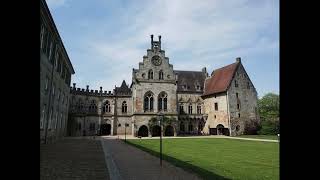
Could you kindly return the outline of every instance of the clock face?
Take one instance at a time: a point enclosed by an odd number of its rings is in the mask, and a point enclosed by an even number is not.
[[[152,57],[152,63],[157,66],[161,65],[161,58],[157,55],[156,55]]]

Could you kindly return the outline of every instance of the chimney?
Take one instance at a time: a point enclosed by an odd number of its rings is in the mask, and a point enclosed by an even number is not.
[[[73,89],[76,89],[76,83],[73,83]]]
[[[159,40],[159,48],[161,51],[161,35],[158,36]]]
[[[100,87],[100,93],[104,92],[102,91],[102,87]]]
[[[241,62],[241,57],[237,57],[236,60],[236,62]]]
[[[153,49],[153,33],[151,36],[151,49]]]
[[[86,86],[86,90],[88,93],[89,89],[89,85]]]

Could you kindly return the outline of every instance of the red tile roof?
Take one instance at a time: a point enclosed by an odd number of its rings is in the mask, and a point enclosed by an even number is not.
[[[240,62],[235,62],[235,63],[228,65],[218,69],[214,70],[213,74],[210,78],[206,79],[205,83],[205,87],[203,95],[204,96],[210,95],[222,92],[225,92],[228,88],[232,80],[234,74]]]

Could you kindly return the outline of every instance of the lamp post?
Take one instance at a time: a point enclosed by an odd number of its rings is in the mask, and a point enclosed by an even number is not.
[[[160,129],[160,166],[162,166],[162,131],[163,127],[162,129],[163,114],[161,111],[158,115],[159,119]]]

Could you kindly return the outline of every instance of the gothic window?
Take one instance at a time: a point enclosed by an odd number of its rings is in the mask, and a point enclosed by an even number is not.
[[[43,109],[42,109],[40,123],[40,128],[43,129],[43,126],[45,118],[45,113],[46,105],[44,105]]]
[[[149,70],[148,75],[148,79],[153,79],[153,70]]]
[[[218,103],[214,103],[215,107],[215,110],[218,111]]]
[[[161,111],[167,111],[167,94],[164,92],[163,92],[159,94],[158,101],[158,110]]]
[[[180,114],[184,114],[184,106],[182,105],[180,105]]]
[[[185,127],[183,122],[181,122],[180,125],[180,131],[184,132],[185,131]]]
[[[192,114],[192,104],[189,104],[188,109],[188,113],[191,114]]]
[[[103,112],[110,112],[110,104],[108,100],[104,103],[103,108]]]
[[[235,79],[235,87],[238,87],[238,83]]]
[[[161,69],[159,72],[159,80],[163,80],[163,71]]]
[[[190,122],[188,127],[189,131],[193,131],[193,126]]]
[[[92,100],[89,106],[89,112],[96,112],[97,110],[97,104],[96,106],[95,100]]]
[[[127,113],[127,105],[126,101],[123,101],[122,106],[122,113]]]
[[[82,99],[79,99],[77,105],[77,107],[78,111],[82,111],[84,107],[84,105]]]
[[[144,101],[144,111],[153,111],[153,99],[154,101],[153,97],[153,93],[152,92],[148,92],[145,94]]]
[[[197,107],[197,114],[201,114],[201,106],[199,104]]]

